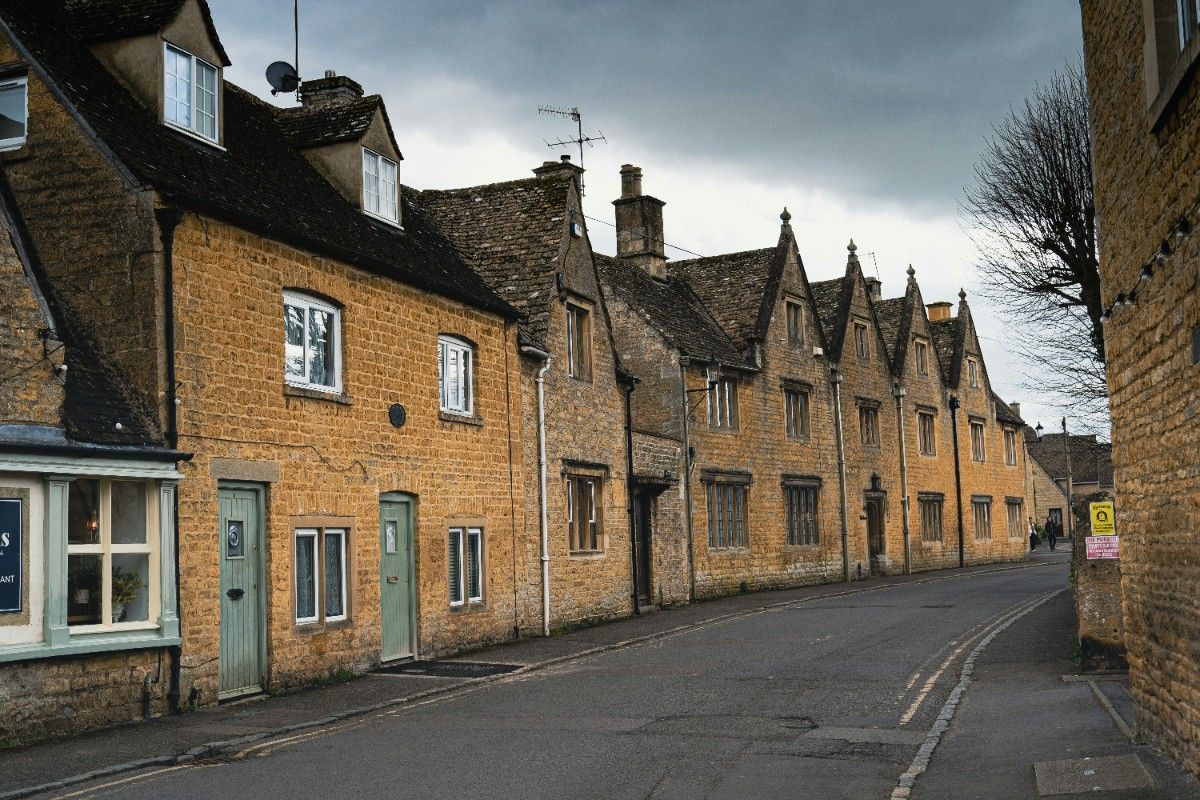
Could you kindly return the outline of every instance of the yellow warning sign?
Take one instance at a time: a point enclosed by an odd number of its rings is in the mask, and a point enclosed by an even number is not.
[[[1103,502],[1094,502],[1090,504],[1091,532],[1093,536],[1116,536],[1114,503],[1110,501]]]

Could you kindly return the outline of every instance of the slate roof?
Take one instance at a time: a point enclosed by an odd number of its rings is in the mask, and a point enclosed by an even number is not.
[[[852,287],[844,277],[809,284],[820,321],[830,348],[829,357],[835,361],[840,357],[840,350],[844,337],[849,307],[849,298],[846,291]]]
[[[66,0],[62,5],[79,39],[86,42],[108,41],[157,32],[172,22],[183,7],[185,0]],[[230,61],[218,37],[208,4],[205,0],[199,0],[199,6],[209,34],[221,58],[223,66],[230,66]],[[40,0],[49,6],[55,0]]]
[[[511,305],[522,313],[522,327],[533,340],[544,343],[546,334],[564,237],[564,224],[572,178],[571,173],[563,171],[519,180],[451,190],[427,190],[413,195],[413,204],[430,216],[439,230],[453,242],[478,274]]]
[[[1112,448],[1110,443],[1098,442],[1096,435],[1069,435],[1072,479],[1074,483],[1097,483],[1102,487],[1113,487]],[[1037,441],[1035,432],[1027,427],[1025,431],[1029,453],[1053,480],[1060,481],[1065,480],[1067,472],[1062,433],[1045,433],[1041,442]]]
[[[1023,426],[1025,424],[1023,419],[1004,401],[994,392],[992,392],[992,397],[996,410],[996,418],[1000,422]]]
[[[125,446],[149,446],[161,441],[154,410],[145,405],[126,377],[97,347],[89,329],[65,308],[51,286],[32,240],[17,207],[7,176],[0,169],[0,215],[13,233],[12,240],[19,256],[26,264],[38,290],[46,300],[58,338],[64,345],[66,367],[64,402],[60,412],[66,436],[72,441]]]
[[[898,356],[902,339],[902,334],[907,334],[907,314],[906,297],[884,299],[874,303],[876,315],[888,352],[889,359],[894,371],[898,365]]]
[[[358,140],[365,134],[375,116],[376,111],[384,108],[380,95],[371,95],[350,102],[314,108],[301,106],[279,109],[278,120],[280,127],[295,147],[317,146]],[[389,122],[388,131],[390,137],[392,133]]]
[[[695,359],[714,360],[728,366],[748,366],[745,357],[721,327],[717,320],[686,282],[673,277],[665,281],[654,280],[641,268],[611,256],[596,254],[595,259],[603,280],[618,297],[643,316],[665,339],[686,355]]]
[[[97,60],[78,37],[71,19],[46,5],[12,0],[0,0],[0,17],[86,123],[134,176],[156,188],[167,202],[224,219],[239,227],[385,275],[421,289],[509,317],[516,315],[463,260],[452,245],[409,200],[411,192],[402,193],[404,231],[369,218],[342,197],[290,143],[279,123],[280,111],[228,82],[224,86],[224,150],[205,145],[160,123],[155,112],[142,106]]]
[[[759,334],[760,316],[768,297],[779,251],[778,246],[761,249],[672,262],[668,263],[668,271],[673,278],[685,280],[694,292],[704,303],[735,345],[745,353]]]
[[[947,386],[951,388],[957,388],[958,380],[957,371],[953,368],[957,363],[957,357],[960,335],[959,317],[954,317],[948,320],[929,323],[933,348],[937,356]]]

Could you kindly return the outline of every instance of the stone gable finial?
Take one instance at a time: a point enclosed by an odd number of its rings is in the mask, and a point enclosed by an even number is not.
[[[959,297],[961,302],[965,302],[967,295],[964,289],[960,288]]]
[[[781,222],[785,225],[789,224],[792,217],[788,210],[786,205],[780,215]]]
[[[908,277],[907,282],[909,286],[915,285],[915,269],[910,262],[906,271]]]
[[[847,249],[851,255],[855,254],[857,247],[853,239],[851,238],[847,247]]]

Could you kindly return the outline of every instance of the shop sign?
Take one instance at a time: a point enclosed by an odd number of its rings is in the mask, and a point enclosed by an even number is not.
[[[22,532],[23,528],[24,504],[22,499],[5,498],[0,500],[0,613],[18,613],[22,610],[23,576]]]

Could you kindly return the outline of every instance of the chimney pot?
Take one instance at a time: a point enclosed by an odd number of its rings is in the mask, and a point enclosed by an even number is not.
[[[868,294],[871,300],[877,302],[882,301],[882,293],[881,282],[878,278],[868,277],[865,280]]]
[[[630,164],[624,164],[620,170],[622,190],[621,198],[628,198],[637,197],[642,195],[642,171],[640,168]]]
[[[1021,415],[1021,406],[1019,402],[1014,401],[1008,404],[1019,418]]]
[[[564,163],[571,163],[571,155],[567,154],[560,155],[560,161]]]
[[[326,69],[324,73],[324,78],[331,78],[336,77],[336,71],[331,69]]]

